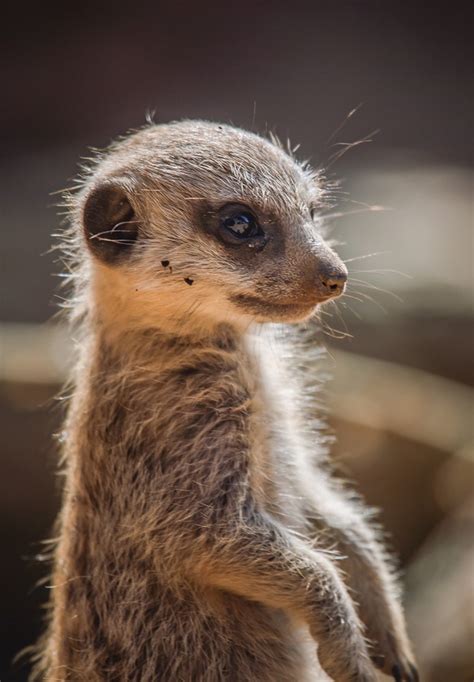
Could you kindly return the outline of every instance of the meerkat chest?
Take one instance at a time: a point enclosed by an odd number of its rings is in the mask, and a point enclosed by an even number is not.
[[[264,372],[256,357],[243,348],[229,342],[227,346],[192,347],[169,345],[149,353],[160,359],[151,363],[145,357],[120,373],[109,359],[99,371],[92,373],[87,413],[82,421],[87,425],[80,432],[84,477],[99,486],[105,478],[123,489],[118,499],[123,500],[123,514],[127,516],[128,502],[131,495],[139,496],[144,509],[159,504],[164,515],[176,508],[178,497],[186,508],[195,509],[197,516],[216,514],[224,507],[234,507],[251,497],[289,526],[300,530],[304,524],[295,477],[297,462],[297,426],[293,423],[291,406],[286,404],[276,372]]]
[[[189,485],[194,487],[196,494],[212,507],[216,501],[231,496],[244,501],[250,495],[288,526],[302,532],[305,524],[298,484],[298,471],[302,451],[300,430],[294,402],[278,365],[264,359],[248,344],[223,350],[214,348],[205,349],[173,359],[173,369],[165,372],[159,398],[156,402],[156,435],[162,449],[168,476],[180,478],[180,487]],[[184,470],[191,472],[183,483]]]

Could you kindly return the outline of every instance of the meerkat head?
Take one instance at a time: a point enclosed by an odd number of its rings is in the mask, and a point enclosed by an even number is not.
[[[151,126],[120,141],[101,157],[76,202],[76,216],[85,245],[91,282],[96,288],[98,304],[134,325],[205,325],[223,322],[288,322],[301,320],[311,315],[318,305],[342,294],[347,276],[346,266],[323,240],[318,217],[322,193],[315,174],[299,164],[277,145],[258,136],[229,126],[200,122],[180,122],[164,125]]]

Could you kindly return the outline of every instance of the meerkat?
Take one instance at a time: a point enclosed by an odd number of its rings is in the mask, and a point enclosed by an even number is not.
[[[230,126],[197,121],[148,126],[118,141],[98,157],[69,198],[70,227],[64,247],[72,274],[79,354],[64,433],[65,486],[51,586],[50,616],[35,675],[44,680],[171,682],[306,682],[330,678],[338,682],[376,680],[378,668],[397,680],[418,681],[393,571],[366,509],[329,474],[321,438],[309,427],[315,415],[305,413],[298,376],[288,369],[286,328],[312,317],[321,305],[343,293],[348,270],[323,237],[320,215],[325,193],[322,179],[275,142]]]

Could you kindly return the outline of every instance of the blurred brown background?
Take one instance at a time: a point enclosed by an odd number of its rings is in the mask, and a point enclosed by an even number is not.
[[[53,434],[61,420],[61,408],[54,400],[67,365],[68,336],[45,323],[55,313],[58,264],[48,250],[59,224],[53,192],[68,185],[89,145],[105,146],[112,137],[144,122],[146,111],[155,111],[156,122],[185,117],[217,119],[261,131],[271,130],[301,145],[300,157],[329,168],[328,176],[342,179],[339,201],[330,218],[353,276],[348,295],[325,318],[334,331],[323,337],[332,350],[328,365],[335,378],[330,387],[331,422],[338,434],[336,457],[370,502],[379,506],[405,574],[407,615],[425,680],[444,682],[473,680],[474,600],[472,405],[473,362],[470,165],[471,113],[470,13],[467,5],[452,3],[441,9],[427,2],[263,2],[137,3],[132,7],[118,0],[113,6],[78,4],[3,9],[2,80],[0,179],[2,227],[0,321],[0,426],[2,438],[0,487],[1,573],[2,588],[0,680],[26,680],[28,666],[10,663],[14,654],[37,637],[47,587],[34,587],[46,569],[33,558],[42,551],[41,540],[49,537],[58,502]],[[368,136],[373,142],[356,145],[338,159],[334,155]]]

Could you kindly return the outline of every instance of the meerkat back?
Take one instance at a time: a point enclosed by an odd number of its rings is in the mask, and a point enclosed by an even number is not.
[[[365,519],[364,507],[314,464],[322,445],[316,428],[310,429],[298,405],[304,403],[305,391],[284,372],[283,329],[316,316],[319,306],[343,294],[348,270],[323,238],[319,215],[326,193],[320,176],[299,163],[275,143],[233,127],[197,121],[149,126],[124,138],[99,155],[76,191],[67,197],[71,221],[63,242],[72,282],[71,305],[79,350],[64,436],[65,485],[54,562],[48,628],[39,648],[36,676],[47,680],[223,681],[376,680],[375,666],[399,680],[417,680],[396,585],[381,543]]]

